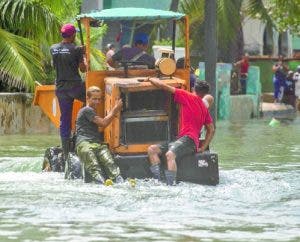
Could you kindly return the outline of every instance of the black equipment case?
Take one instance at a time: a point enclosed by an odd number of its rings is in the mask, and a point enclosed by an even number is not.
[[[181,160],[177,160],[177,181],[182,181],[195,183],[199,184],[216,185],[219,183],[218,157],[216,153],[205,152],[203,153],[198,153],[194,155],[188,156]],[[148,155],[140,155],[124,156],[116,155],[115,160],[116,164],[120,167],[121,173],[125,178],[140,178],[140,179],[152,177],[149,167]]]
[[[218,154],[214,153],[207,152],[201,153],[197,153],[194,155],[188,156],[181,160],[177,160],[177,181],[183,181],[201,184],[216,185],[219,183]]]

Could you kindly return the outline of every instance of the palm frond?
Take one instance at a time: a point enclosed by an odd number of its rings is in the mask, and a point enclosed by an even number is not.
[[[33,90],[35,81],[41,81],[44,77],[43,71],[41,63],[41,55],[38,46],[32,41],[27,39],[10,33],[0,28],[0,79],[5,82],[10,86],[21,88],[25,88],[29,91]]]
[[[196,22],[201,23],[204,21],[204,7],[205,1],[203,0],[182,0],[181,2],[180,0],[179,10],[189,16],[190,24],[192,24]]]
[[[248,15],[253,18],[257,18],[267,22],[268,24],[272,24],[274,26],[273,20],[271,19],[269,10],[267,10],[272,8],[272,6],[271,1],[257,0],[248,0],[250,1],[246,1],[244,8],[246,15]],[[265,4],[266,2],[266,6]]]
[[[13,1],[9,0],[0,0],[0,27],[12,33],[35,40],[35,41],[40,42],[52,43],[58,41],[59,35],[59,28],[60,24],[59,20],[53,13],[50,8],[43,4],[42,1],[16,0]]]
[[[74,20],[74,16],[75,16],[80,13],[80,7],[82,3],[82,0],[54,0],[56,1],[50,0],[42,0],[43,5],[47,6],[52,10],[50,11],[54,12],[57,17],[62,21],[72,22]]]
[[[96,45],[99,41],[106,33],[108,28],[106,24],[105,24],[100,27],[94,28],[92,26],[90,36],[90,41],[91,45]]]
[[[236,38],[239,28],[241,28],[241,15],[240,13],[242,0],[230,0],[232,1],[224,0],[218,0],[217,19],[218,36],[219,40],[223,41],[219,41],[219,45],[224,46],[226,46],[228,43]]]
[[[99,49],[92,47],[91,50],[91,66],[91,70],[104,70],[106,68],[105,63],[105,56]]]
[[[228,43],[236,38],[236,35],[240,27],[241,21],[241,16],[240,12],[242,0],[218,0],[217,3],[218,8],[217,9],[217,22],[218,34],[219,40],[219,45],[223,47],[228,45]],[[192,35],[193,37],[193,33],[199,35],[199,28],[203,28],[205,17],[204,9],[205,5],[205,0],[182,0],[180,3],[180,10],[187,14],[190,19],[190,26]]]
[[[94,27],[90,28],[90,34],[91,54],[90,58],[91,62],[91,70],[103,70],[106,68],[105,63],[105,55],[100,51],[98,46],[101,39],[106,33],[107,31],[107,26],[105,23],[103,26],[95,28]],[[84,28],[82,28],[83,32],[83,38],[86,39],[86,33]],[[76,38],[76,42],[77,44],[80,43],[79,39],[79,35],[77,35]]]

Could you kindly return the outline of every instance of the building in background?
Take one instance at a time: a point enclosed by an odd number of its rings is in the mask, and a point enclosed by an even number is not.
[[[287,57],[293,57],[294,49],[293,45],[295,45],[297,41],[293,41],[293,37],[288,31],[283,33],[278,33],[275,29],[268,26],[262,21],[258,19],[254,19],[247,17],[242,24],[243,28],[244,42],[244,48],[245,52],[247,52],[251,55],[261,55],[274,56],[283,55]]]

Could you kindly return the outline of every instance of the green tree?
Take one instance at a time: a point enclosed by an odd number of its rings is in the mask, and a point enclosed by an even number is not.
[[[274,27],[280,32],[283,32],[289,30],[295,34],[300,34],[300,0],[270,0],[266,1],[262,0],[260,1],[248,1],[246,8],[246,13],[255,18],[258,18],[266,21]]]
[[[250,16],[254,18],[258,18],[267,23],[267,27],[276,29],[280,32],[288,30],[294,33],[299,33],[300,29],[300,0],[249,0],[245,1],[241,0],[218,0],[217,21],[218,45],[218,60],[223,61],[230,62],[234,61],[241,56],[244,47],[242,28],[242,22],[245,17]],[[199,56],[202,56],[203,51],[204,35],[204,0],[181,0],[179,9],[190,16],[190,28],[191,38],[193,41],[192,50],[191,54],[196,51],[194,55],[198,57],[194,62],[197,63],[199,60]]]
[[[63,21],[71,21],[78,12],[81,1],[63,0],[13,0],[0,0],[0,77],[1,83],[5,83],[11,87],[23,88],[31,92],[34,88],[35,81],[42,82],[47,78],[45,70],[49,69],[50,58],[49,51],[49,47],[53,42],[58,42],[60,38],[58,29]]]
[[[13,1],[7,0],[0,0],[0,76],[1,82],[5,82],[10,86],[32,90],[34,86],[34,82],[42,80],[44,77],[43,66],[42,64],[43,56],[40,46],[44,45],[49,42],[54,40],[56,35],[54,34],[57,30],[59,25],[59,19],[51,12],[49,8],[44,5],[39,1],[35,1],[17,0]]]
[[[225,61],[230,62],[238,56],[241,55],[242,50],[238,43],[243,42],[242,28],[241,27],[242,17],[240,13],[242,2],[242,0],[217,0],[217,23],[218,47],[219,51],[218,55],[218,59],[225,62]],[[189,15],[190,21],[190,30],[191,36],[189,37],[193,40],[193,44],[191,48],[193,51],[191,52],[192,58],[192,62],[198,63],[200,57],[203,61],[204,39],[204,17],[205,19],[204,8],[205,0],[181,0],[180,5],[180,10]],[[230,48],[231,52],[228,51]]]

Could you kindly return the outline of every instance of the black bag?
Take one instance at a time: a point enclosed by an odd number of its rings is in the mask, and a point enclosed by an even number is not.
[[[65,172],[65,179],[80,179],[82,178],[82,174],[81,163],[79,158],[74,152],[70,152],[67,159],[66,163]]]
[[[51,148],[47,148],[44,155],[44,159],[42,169],[44,171],[63,172],[65,167],[65,165],[63,159],[63,151],[61,147],[49,147]]]

